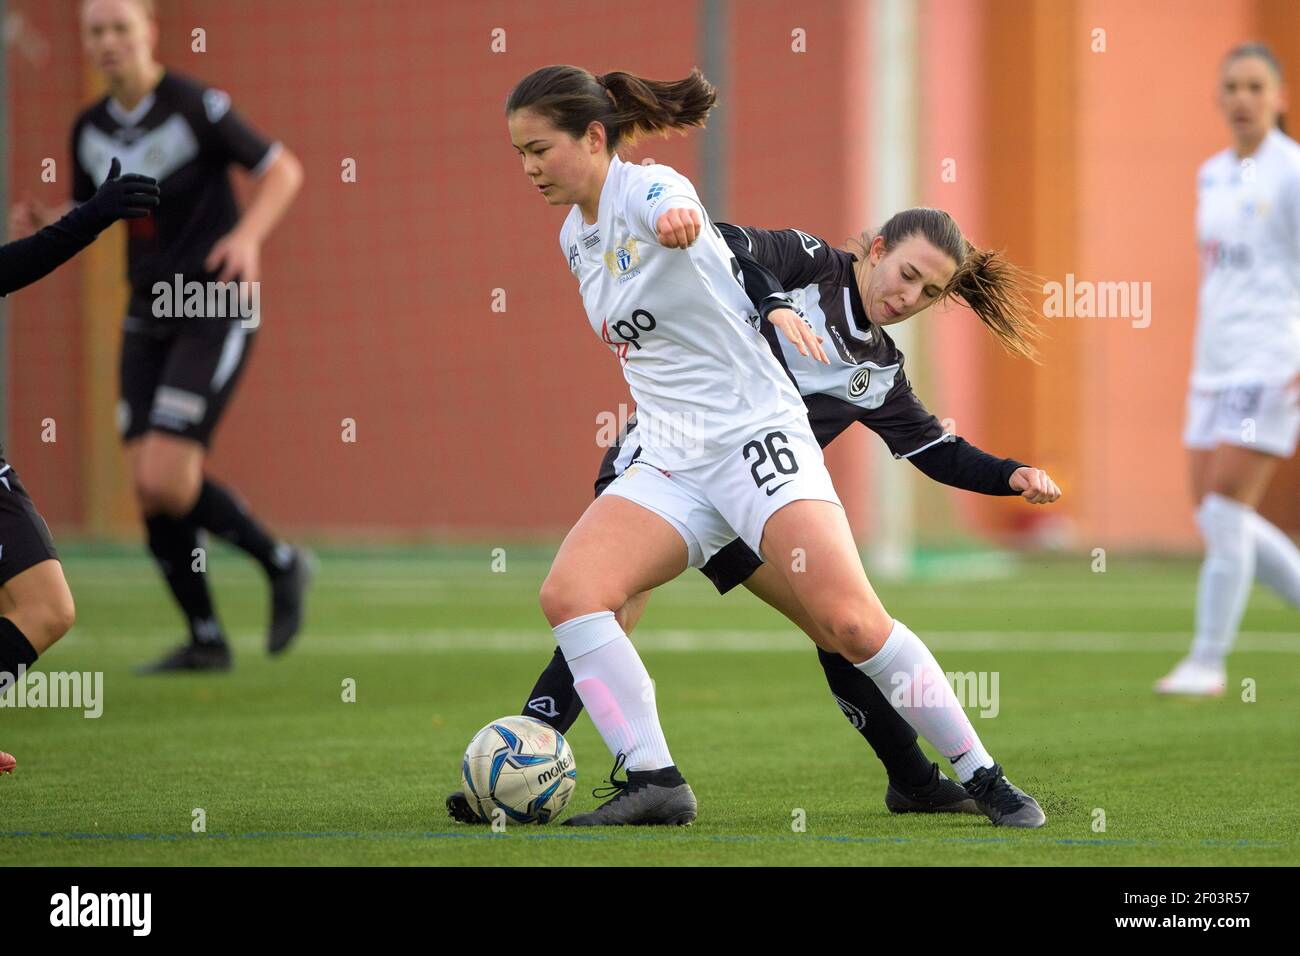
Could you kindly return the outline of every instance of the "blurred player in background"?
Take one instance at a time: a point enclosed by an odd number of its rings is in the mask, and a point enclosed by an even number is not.
[[[283,652],[300,628],[310,569],[307,553],[276,540],[228,489],[204,474],[209,441],[245,369],[260,315],[239,314],[223,301],[220,308],[182,309],[172,290],[183,284],[241,283],[238,303],[260,302],[260,248],[301,187],[302,167],[287,149],[260,136],[233,111],[228,95],[170,72],[153,58],[158,36],[152,0],[83,0],[81,11],[84,45],[91,62],[106,78],[110,93],[80,115],[73,128],[74,200],[85,201],[106,175],[111,155],[122,155],[125,168],[157,177],[164,201],[158,216],[132,224],[128,242],[128,273],[132,291],[124,323],[120,370],[119,422],[150,549],[189,627],[189,641],[141,672],[229,669],[233,658],[214,609],[205,573],[194,565],[200,527],[249,553],[265,570],[271,586],[270,654]],[[53,220],[60,213],[27,200],[15,209],[14,225],[32,230]],[[228,175],[232,162],[250,171],[259,182],[241,215]]]
[[[0,693],[70,629],[75,619],[75,607],[47,525],[0,447],[0,615]],[[0,296],[5,296],[42,278],[91,243],[103,229],[121,219],[143,218],[159,205],[159,189],[154,179],[136,174],[120,175],[119,159],[113,157],[107,179],[88,201],[31,236],[0,247]],[[0,752],[0,774],[12,772],[17,763],[11,754]]]
[[[1214,696],[1225,692],[1226,658],[1235,640],[1254,580],[1258,578],[1292,606],[1300,609],[1300,551],[1282,531],[1256,513],[1278,465],[1294,453],[1300,433],[1300,145],[1283,132],[1280,118],[1286,106],[1280,65],[1267,46],[1248,43],[1230,50],[1221,67],[1219,101],[1234,143],[1205,162],[1199,170],[1197,226],[1202,271],[1193,369],[1188,397],[1184,443],[1189,450],[1191,482],[1206,553],[1198,584],[1195,635],[1189,655],[1155,686],[1161,693]]]
[[[886,254],[908,263],[914,249],[929,245],[926,255],[941,254],[932,239],[959,248],[964,241],[956,223],[942,210],[918,208],[903,211],[852,244],[857,253],[839,250],[817,237],[796,229],[775,231],[717,223],[738,265],[744,289],[757,311],[753,317],[769,347],[801,392],[815,439],[824,448],[857,421],[878,434],[897,458],[906,459],[934,481],[986,495],[1020,495],[1031,504],[1053,503],[1060,492],[1047,473],[1015,460],[993,457],[945,430],[913,391],[903,370],[904,356],[884,329],[947,297],[964,299],[1009,352],[1031,358],[1037,330],[1027,319],[1028,305],[982,299],[980,292],[1026,286],[998,254],[969,247],[964,254],[984,261],[959,274],[947,288],[923,285],[918,271],[905,264],[898,274],[906,291],[895,312],[873,323],[864,303],[873,300],[889,268],[877,269]],[[886,807],[892,812],[980,812],[965,790],[949,779],[918,747],[916,732],[900,717],[874,682],[841,655],[825,649],[830,643],[782,581],[782,577],[739,538],[722,548],[700,569],[723,595],[740,584],[793,621],[818,645],[818,656],[835,702],[887,770]],[[558,647],[531,691],[522,712],[566,733],[583,710],[568,665]],[[637,456],[640,450],[634,417],[604,457],[595,484],[597,497]],[[825,363],[777,333],[778,311],[795,307],[824,346]],[[616,616],[629,634],[644,613],[650,593],[633,596]],[[480,822],[461,791],[447,797],[448,814],[464,824]],[[978,281],[1000,271],[999,282]]]

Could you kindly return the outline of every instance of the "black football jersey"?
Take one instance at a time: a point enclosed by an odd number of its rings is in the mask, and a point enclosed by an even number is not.
[[[239,213],[229,177],[229,166],[234,162],[258,175],[273,163],[280,149],[249,127],[232,108],[228,94],[167,71],[155,89],[130,112],[108,96],[81,113],[73,128],[71,145],[74,162],[73,199],[86,202],[106,177],[113,156],[120,158],[123,173],[141,173],[156,178],[161,188],[161,204],[152,216],[128,221],[128,275],[132,291],[129,314],[139,319],[153,320],[154,283],[174,284],[179,273],[182,282],[214,280],[202,265],[214,244],[237,224]]]
[[[734,251],[740,252],[739,245],[772,275],[822,341],[830,366],[802,356],[775,327],[763,322],[761,329],[773,351],[803,395],[814,432],[822,447],[854,422],[862,422],[879,434],[896,457],[909,457],[944,439],[942,424],[917,400],[903,371],[904,356],[884,330],[868,320],[853,273],[854,256],[794,228],[780,231],[718,224]],[[754,278],[745,274],[747,290]]]
[[[753,320],[801,393],[816,440],[824,448],[854,422],[860,422],[881,437],[895,457],[906,459],[933,479],[952,486],[989,495],[1013,495],[1008,479],[1023,462],[991,456],[947,431],[915,395],[904,373],[904,356],[886,332],[867,318],[853,271],[854,256],[802,231],[791,229],[777,231],[717,223],[735,257],[741,283],[763,316],[777,298],[787,298],[822,340],[830,365],[802,356],[776,327],[754,315]]]

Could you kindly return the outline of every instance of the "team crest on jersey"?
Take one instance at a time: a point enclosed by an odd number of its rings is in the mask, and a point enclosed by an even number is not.
[[[614,248],[604,253],[604,261],[610,273],[618,278],[621,283],[639,274],[639,265],[640,259],[637,240],[629,236]]]
[[[1267,217],[1269,211],[1270,205],[1267,200],[1248,198],[1240,200],[1239,210],[1242,217],[1246,219],[1263,219]]]
[[[848,393],[851,398],[859,398],[867,392],[870,381],[870,374],[871,370],[868,368],[861,368],[856,371],[850,379],[848,387]]]

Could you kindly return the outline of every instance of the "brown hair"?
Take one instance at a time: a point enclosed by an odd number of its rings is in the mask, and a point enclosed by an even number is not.
[[[876,233],[863,232],[860,237],[848,240],[850,249],[864,259],[876,234],[883,238],[887,250],[918,233],[957,264],[956,271],[938,300],[956,298],[968,305],[999,342],[1010,352],[1037,361],[1035,342],[1043,333],[1036,323],[1036,312],[1030,307],[1028,294],[1035,289],[1032,276],[1014,264],[1001,251],[978,248],[968,241],[953,218],[943,210],[919,207],[896,212]]]
[[[685,79],[673,81],[650,80],[629,73],[617,71],[598,76],[576,66],[554,65],[539,69],[520,80],[508,97],[505,110],[507,115],[526,108],[538,113],[576,139],[584,136],[591,122],[598,121],[605,127],[609,154],[621,144],[631,145],[643,135],[666,134],[669,130],[704,126],[706,117],[716,102],[716,90],[696,67]]]
[[[1265,44],[1258,42],[1247,42],[1230,49],[1225,56],[1221,65],[1221,70],[1225,70],[1230,65],[1240,59],[1250,57],[1257,58],[1264,62],[1280,86],[1284,82],[1281,64],[1271,49]],[[1284,116],[1280,111],[1277,118],[1277,128],[1285,133]]]

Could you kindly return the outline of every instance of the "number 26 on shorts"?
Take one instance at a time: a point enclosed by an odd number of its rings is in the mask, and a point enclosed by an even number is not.
[[[752,461],[750,470],[756,484],[760,488],[779,475],[792,475],[798,472],[798,463],[793,452],[788,448],[789,440],[782,431],[775,431],[766,435],[762,441],[752,440],[743,446],[742,454],[746,461]],[[770,460],[775,469],[763,474],[760,470]],[[765,489],[770,496],[780,486]]]

